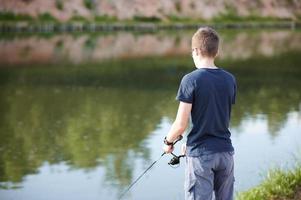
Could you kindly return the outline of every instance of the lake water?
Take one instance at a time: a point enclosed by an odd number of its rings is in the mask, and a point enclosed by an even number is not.
[[[173,32],[143,33],[120,32],[107,34],[95,33],[91,34],[23,35],[2,35],[0,41],[0,200],[98,199],[115,200],[162,152],[162,140],[167,133],[175,117],[178,104],[175,97],[181,77],[194,69],[190,53],[190,39],[193,32],[187,31]],[[245,30],[241,31],[219,30],[222,38],[221,51],[216,64],[236,75],[238,86],[237,102],[233,108],[231,124],[232,140],[235,150],[235,192],[241,192],[259,184],[269,169],[276,167],[292,168],[301,155],[301,89],[301,33],[297,30]],[[183,199],[183,187],[185,160],[181,159],[181,165],[174,169],[167,164],[172,156],[166,154],[129,192],[124,199],[141,199],[145,200],[162,199]],[[179,153],[178,145],[175,151]]]

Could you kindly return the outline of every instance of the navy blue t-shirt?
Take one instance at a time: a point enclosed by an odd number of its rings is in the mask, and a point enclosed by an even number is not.
[[[235,77],[230,73],[220,68],[215,69],[201,68],[193,71],[183,77],[178,91],[176,99],[180,101],[192,104],[191,116],[192,128],[187,137],[187,150],[186,154],[189,156],[199,156],[205,153],[210,152],[210,153],[221,152],[234,151],[230,138],[231,134],[229,130],[229,124],[231,112],[231,106],[235,103],[236,91],[236,84]]]

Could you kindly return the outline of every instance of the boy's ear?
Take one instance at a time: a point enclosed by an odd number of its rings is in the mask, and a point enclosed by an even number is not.
[[[196,54],[197,56],[201,55],[200,49],[198,48],[196,48]]]
[[[216,58],[219,54],[219,49],[218,49],[216,54],[215,57]]]

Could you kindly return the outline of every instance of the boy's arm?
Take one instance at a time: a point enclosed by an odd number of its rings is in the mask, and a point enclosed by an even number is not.
[[[191,113],[192,105],[191,103],[187,103],[180,101],[180,103],[178,109],[176,118],[172,125],[170,130],[166,137],[166,140],[169,142],[173,142],[177,139],[180,134],[181,136],[187,127],[189,122],[189,118]],[[169,153],[173,151],[173,150],[172,146],[164,145],[163,150],[165,151],[163,152]]]

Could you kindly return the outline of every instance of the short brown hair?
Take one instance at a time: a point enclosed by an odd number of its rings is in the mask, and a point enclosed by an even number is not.
[[[211,28],[206,26],[207,27],[203,27],[199,28],[193,36],[192,39],[192,47],[193,49],[196,48],[200,49],[202,56],[209,57],[214,57],[217,55],[219,43],[219,38],[218,34],[215,30]]]

